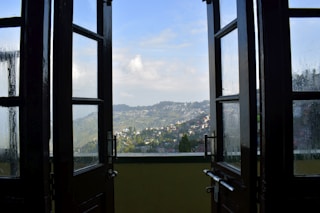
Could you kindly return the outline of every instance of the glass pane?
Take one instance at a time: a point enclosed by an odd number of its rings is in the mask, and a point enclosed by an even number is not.
[[[320,69],[319,65],[320,47],[320,42],[318,38],[319,34],[318,30],[320,27],[320,18],[291,18],[290,21],[291,45],[292,69],[292,86],[294,91],[320,91]]]
[[[238,30],[235,30],[230,33],[222,38],[221,41],[221,55],[222,89],[222,95],[230,95],[239,94],[239,69],[238,48]]]
[[[73,80],[73,97],[78,97],[97,98],[97,41],[90,39],[75,33],[73,33],[73,68],[72,72]]]
[[[19,79],[20,53],[19,49],[20,39],[20,28],[0,28],[0,97],[17,96],[19,95]]]
[[[224,157],[224,161],[237,168],[240,169],[241,156],[240,135],[240,111],[239,104],[237,103],[225,103],[222,105],[223,109],[223,135],[224,153],[223,151]]]
[[[0,18],[14,17],[21,16],[21,0],[2,0],[1,3],[2,6],[0,8]]]
[[[320,8],[320,1],[318,0],[289,0],[289,7],[292,8]]]
[[[19,121],[18,117],[19,117],[18,107],[9,107],[11,108],[4,107],[0,107],[0,176],[15,177],[19,176],[20,172],[19,167]]]
[[[237,18],[237,7],[236,0],[220,0],[220,16],[221,28],[228,24]]]
[[[78,170],[82,168],[90,166],[99,163],[98,144],[98,122],[97,113],[98,107],[94,105],[73,105],[73,132],[74,166],[74,170]]]
[[[85,28],[94,32],[97,32],[97,1],[95,0],[75,0],[74,2],[73,19],[73,23]]]
[[[311,175],[320,174],[320,100],[300,100],[293,102],[293,123],[294,163],[294,175]]]

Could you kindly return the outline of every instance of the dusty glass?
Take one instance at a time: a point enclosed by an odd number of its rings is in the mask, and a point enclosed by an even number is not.
[[[320,43],[318,38],[320,25],[320,18],[290,18],[290,30],[291,48],[292,70],[292,87],[293,91],[320,91],[320,69],[319,65],[320,49]]]
[[[239,103],[223,103],[222,108],[223,106],[223,145],[224,151],[223,149],[224,162],[225,162],[238,169],[240,169],[241,165],[240,166],[241,161],[240,130],[240,110]]]
[[[16,177],[20,175],[19,150],[19,121],[18,117],[19,117],[18,107],[0,107],[0,176],[12,177]]]
[[[297,100],[293,102],[293,135],[294,157],[294,175],[320,175],[320,110],[320,100]]]
[[[19,95],[19,80],[20,58],[20,50],[19,46],[20,42],[20,28],[16,27],[12,28],[0,28],[0,97],[4,97],[15,96]]]

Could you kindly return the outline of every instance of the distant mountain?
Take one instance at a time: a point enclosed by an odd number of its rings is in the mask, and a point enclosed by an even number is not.
[[[209,114],[209,101],[195,102],[178,102],[164,101],[157,104],[150,106],[141,106],[131,107],[127,105],[115,105],[113,111],[114,131],[117,132],[129,127],[132,127],[138,130],[141,130],[147,128],[153,128],[165,126],[179,122],[185,122],[194,118],[201,114]]]
[[[129,128],[133,128],[138,131],[140,131],[146,128],[159,128],[168,126],[172,124],[182,123],[186,123],[197,118],[202,115],[209,115],[209,101],[206,100],[201,102],[177,102],[165,101],[149,106],[136,106],[134,107],[123,104],[115,105],[113,107],[113,118],[114,132],[120,132]],[[96,120],[97,122],[97,113],[91,113],[84,117],[74,121],[74,144],[76,149],[79,149],[88,143],[92,144],[97,141],[96,135],[97,129]]]

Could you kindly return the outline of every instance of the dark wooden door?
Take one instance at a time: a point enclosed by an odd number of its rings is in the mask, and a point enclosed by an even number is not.
[[[0,17],[0,189],[0,212],[50,212],[51,206],[49,187],[49,175],[50,171],[49,160],[49,152],[50,122],[49,118],[50,106],[49,101],[50,93],[49,77],[50,59],[50,9],[51,5],[50,0],[38,0],[34,1],[12,1],[2,2]]]
[[[318,30],[320,26],[320,18],[319,1],[267,0],[258,0],[258,6],[260,51],[261,61],[261,96],[262,128],[261,177],[260,212],[273,212],[275,208],[284,209],[288,212],[314,212],[318,207],[320,200],[320,192],[319,141],[319,134],[320,130],[319,121],[320,108],[319,103],[320,94],[319,67],[319,59],[313,56],[319,55],[319,47]]]
[[[114,141],[112,135],[112,87],[111,12],[111,1],[98,0],[89,2],[78,0],[56,0],[54,4],[53,65],[53,132],[55,207],[56,212],[114,212],[113,197],[113,177],[117,174],[113,169],[113,148]]]
[[[253,1],[239,0],[230,1],[218,0],[207,1],[208,27],[209,49],[210,77],[211,124],[212,130],[211,135],[208,135],[207,142],[211,144],[212,149],[212,161],[211,168],[203,171],[212,179],[212,187],[208,189],[212,194],[212,212],[257,212],[257,206],[256,200],[257,186],[257,95],[255,55],[254,12]]]

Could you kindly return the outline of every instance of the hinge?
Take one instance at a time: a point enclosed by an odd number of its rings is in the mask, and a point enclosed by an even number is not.
[[[54,174],[52,171],[50,174],[50,194],[52,202],[54,199],[55,201],[55,185]]]

